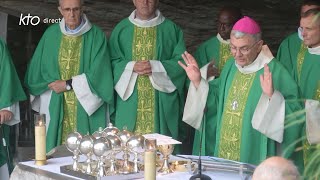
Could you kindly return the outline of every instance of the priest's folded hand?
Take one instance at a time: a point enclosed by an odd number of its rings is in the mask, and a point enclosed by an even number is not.
[[[2,124],[7,121],[11,120],[11,119],[13,115],[13,113],[7,110],[1,110],[0,113],[0,124]]]
[[[213,59],[209,64],[207,70],[207,79],[210,79],[208,78],[215,76],[213,77],[218,77],[220,75],[219,70],[215,65],[215,61]]]
[[[151,75],[152,71],[150,62],[148,60],[144,60],[142,61],[138,61],[135,63],[133,71],[139,74],[140,75]]]
[[[66,86],[66,81],[62,80],[57,80],[53,82],[48,85],[48,87],[56,93],[59,93],[67,91]]]

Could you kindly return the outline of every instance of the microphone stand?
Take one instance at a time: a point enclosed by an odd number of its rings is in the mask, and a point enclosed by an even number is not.
[[[206,116],[205,114],[207,110],[206,109],[205,107],[203,114],[204,112],[203,119],[203,123],[201,128],[200,139],[199,157],[198,162],[198,173],[192,176],[191,176],[189,180],[213,180],[210,177],[204,174],[202,174],[202,169],[201,158],[202,144],[202,140],[204,128],[203,127],[206,120]]]

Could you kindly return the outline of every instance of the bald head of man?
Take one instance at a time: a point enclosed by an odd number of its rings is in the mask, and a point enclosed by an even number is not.
[[[299,172],[296,166],[290,161],[284,158],[280,157],[270,157],[261,163],[255,170],[253,175],[252,180],[299,180],[300,177]]]

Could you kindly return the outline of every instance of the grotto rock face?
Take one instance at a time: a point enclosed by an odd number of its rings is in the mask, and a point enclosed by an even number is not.
[[[296,0],[240,0],[236,1],[232,0],[160,0],[159,8],[167,18],[169,18],[178,24],[183,29],[187,47],[190,52],[193,52],[198,45],[210,37],[216,35],[216,20],[219,9],[225,5],[232,5],[240,7],[245,15],[252,17],[258,21],[262,28],[263,32],[263,36],[265,43],[269,45],[273,52],[276,53],[279,43],[289,34],[297,30],[298,24],[298,10],[300,1]],[[108,37],[114,26],[122,19],[128,16],[134,8],[131,0],[85,0],[85,11],[92,22],[100,26],[106,33]],[[50,17],[56,18],[61,16],[57,9],[57,4],[49,0],[42,0],[37,3],[33,0],[19,1],[7,1],[0,1],[0,11],[7,11],[18,18],[21,12],[34,14],[43,18]]]

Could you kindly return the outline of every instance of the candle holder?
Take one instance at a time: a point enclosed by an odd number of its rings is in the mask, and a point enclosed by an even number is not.
[[[34,116],[35,134],[35,164],[39,166],[45,165],[47,163],[46,158],[46,123],[45,114],[35,114]]]

